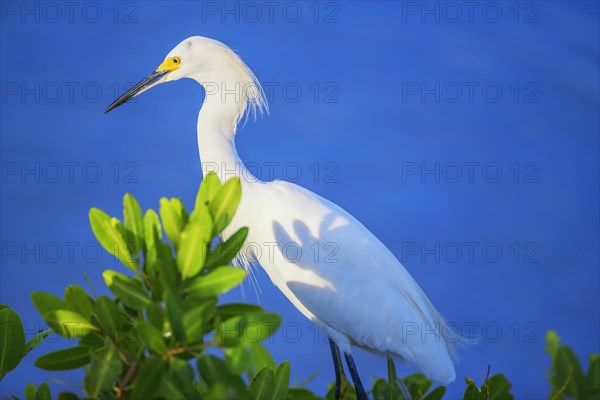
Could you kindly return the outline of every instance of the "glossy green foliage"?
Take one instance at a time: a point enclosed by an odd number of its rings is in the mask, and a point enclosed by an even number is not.
[[[21,320],[15,311],[0,304],[0,379],[17,367],[23,357],[52,332],[69,339],[70,347],[50,352],[37,358],[34,365],[47,371],[82,369],[85,375],[80,386],[85,398],[102,399],[314,399],[322,398],[304,388],[290,386],[290,365],[285,361],[278,365],[262,343],[276,332],[282,322],[280,317],[256,305],[239,303],[219,304],[219,296],[241,284],[246,277],[246,271],[229,265],[242,249],[248,234],[246,227],[233,232],[223,242],[218,239],[233,219],[242,195],[242,187],[239,179],[232,179],[222,184],[215,174],[209,174],[202,182],[192,211],[188,212],[179,198],[161,199],[158,212],[151,209],[143,212],[137,200],[129,193],[123,198],[123,221],[95,208],[88,213],[91,227],[99,243],[126,268],[119,271],[106,270],[101,274],[112,296],[93,296],[77,285],[68,285],[62,297],[43,292],[33,292],[30,296],[33,304],[50,328],[40,332],[27,343]],[[552,399],[580,399],[597,398],[600,394],[600,357],[592,354],[586,374],[571,348],[561,344],[555,332],[548,332],[546,349],[552,360],[551,373]],[[433,385],[422,373],[398,379],[394,362],[389,359],[387,379],[374,379],[368,394],[373,400],[441,400],[447,388]],[[492,376],[488,375],[481,385],[467,377],[463,400],[513,400],[510,383],[501,373]],[[48,384],[29,384],[25,389],[25,399],[77,400],[82,393],[62,392],[52,397]],[[357,399],[354,387],[342,372],[341,399]],[[324,399],[335,400],[335,384],[330,384]]]
[[[591,399],[600,397],[600,355],[596,354],[589,355],[589,366],[585,374],[579,360],[571,348],[560,343],[560,338],[555,331],[549,331],[546,336],[546,352],[551,357],[550,382],[552,389],[551,398],[556,400],[561,399]]]
[[[149,210],[143,213],[138,201],[129,193],[123,199],[123,222],[99,209],[91,209],[89,218],[92,230],[100,244],[127,268],[121,271],[106,270],[101,274],[113,297],[102,296],[94,298],[77,285],[68,286],[62,298],[49,293],[35,292],[31,295],[32,302],[51,329],[57,334],[75,341],[76,345],[43,355],[34,362],[40,368],[51,371],[85,368],[82,390],[88,398],[183,398],[198,399],[222,395],[249,399],[268,392],[275,398],[286,398],[289,384],[290,366],[285,362],[278,368],[261,342],[274,334],[281,322],[280,317],[254,305],[226,304],[218,305],[218,296],[241,284],[247,275],[244,270],[228,265],[242,247],[248,232],[247,228],[241,229],[224,242],[217,240],[233,218],[241,197],[241,184],[237,178],[223,184],[211,173],[201,185],[194,210],[188,212],[179,199],[161,199],[159,211]],[[1,310],[2,325],[0,367],[3,375],[14,369],[31,346],[26,343],[23,327],[17,314],[7,306]],[[28,385],[25,398],[50,396],[47,386]],[[58,398],[77,398],[71,393],[60,393]],[[221,349],[221,356],[206,353],[211,349]]]
[[[18,314],[8,306],[0,303],[0,382],[7,373],[13,370],[20,364],[21,360],[49,334],[49,331],[42,331],[35,335],[30,341],[26,342],[25,331],[21,320]]]

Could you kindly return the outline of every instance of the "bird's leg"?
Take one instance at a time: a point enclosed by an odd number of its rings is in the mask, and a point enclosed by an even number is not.
[[[357,396],[357,400],[368,400],[368,398],[365,391],[361,381],[353,359],[351,355],[347,353],[344,353],[347,364],[353,381]]]
[[[342,381],[346,382],[346,379],[341,358],[339,349],[337,345],[333,339],[329,338],[329,342],[332,354],[334,364],[335,372],[336,383],[335,390],[335,399],[340,400],[341,398]]]

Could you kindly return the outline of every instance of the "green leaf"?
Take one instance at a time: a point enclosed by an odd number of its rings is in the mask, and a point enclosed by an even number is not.
[[[16,368],[25,354],[25,332],[20,318],[16,312],[9,308],[5,308],[0,311],[0,379],[8,372]]]
[[[156,299],[162,299],[162,290],[165,283],[160,275],[161,271],[159,264],[161,262],[162,248],[162,230],[158,216],[154,210],[150,209],[145,214],[143,218],[145,239],[146,247],[144,263],[144,270],[151,284],[151,289]]]
[[[188,216],[180,199],[174,198],[169,199],[165,198],[161,198],[159,211],[166,234],[168,238],[177,250],[179,247],[181,233],[188,220]]]
[[[257,372],[253,370],[251,356],[248,347],[242,346],[238,346],[236,347],[228,348],[224,351],[226,356],[225,360],[228,367],[231,372],[240,375],[247,373],[249,378],[253,377]]]
[[[275,371],[276,365],[274,360],[266,348],[260,343],[254,343],[248,346],[248,350],[250,353],[252,366],[253,368],[252,375],[259,371],[265,367],[269,367]]]
[[[97,350],[102,349],[105,345],[105,337],[99,332],[93,331],[90,332],[79,340],[79,346],[91,348]]]
[[[177,377],[177,380],[180,380],[183,387],[183,381],[187,381],[190,383],[195,380],[195,374],[194,370],[190,364],[186,361],[174,358],[169,361],[169,371],[173,373],[173,376]]]
[[[177,292],[179,289],[179,284],[180,276],[177,269],[176,263],[173,257],[171,248],[167,243],[161,242],[160,244],[159,259],[156,265],[157,276],[158,276],[162,283],[164,288],[166,288],[172,292]],[[161,299],[161,297],[157,295],[156,299]],[[164,297],[164,292],[160,294]]]
[[[156,232],[159,240],[162,240],[162,230],[159,217],[154,210],[150,209],[145,212],[143,219],[144,229],[144,235],[146,243],[148,248],[154,247],[156,244],[153,233]]]
[[[111,254],[115,256],[128,268],[135,272],[137,269],[130,250],[130,246],[127,242],[123,234],[124,228],[118,219],[112,218],[103,211],[96,208],[92,208],[89,213],[90,224],[95,235],[100,244]]]
[[[76,285],[69,285],[66,289],[64,294],[65,302],[65,309],[76,312],[82,315],[90,322],[94,309],[94,303],[92,298],[88,295],[84,289]]]
[[[432,390],[427,396],[426,395],[424,400],[442,400],[443,397],[446,391],[446,387],[442,386],[440,386]]]
[[[554,393],[564,389],[563,394],[565,396],[577,399],[582,398],[584,389],[584,374],[578,359],[571,349],[568,346],[562,345],[558,349],[552,367],[554,374],[551,381]]]
[[[147,322],[141,321],[137,326],[137,331],[141,341],[157,353],[161,355],[165,355],[168,350],[164,339],[161,331],[160,331],[153,325]]]
[[[467,387],[463,395],[463,400],[479,400],[480,395],[480,391],[478,387],[474,384],[472,380],[469,381],[469,377],[464,380],[466,381],[468,386]]]
[[[169,399],[169,400],[176,399],[180,399],[184,400],[188,398],[180,389],[180,387],[171,375],[162,375],[161,378],[160,385],[158,389],[158,393],[160,394],[160,398]]]
[[[600,393],[600,355],[594,354],[589,357],[590,366],[589,364],[586,380],[585,387],[585,395],[591,398],[592,397]]]
[[[103,277],[107,285],[113,293],[116,296],[128,307],[140,311],[149,306],[152,302],[144,290],[139,282],[123,274],[110,270],[103,271]]]
[[[422,397],[425,393],[427,393],[432,384],[432,382],[424,375],[419,373],[417,374],[410,375],[402,379],[403,382],[409,390],[410,394],[414,398]],[[396,390],[399,388],[396,386]]]
[[[560,338],[557,333],[556,331],[551,330],[547,332],[545,342],[546,340],[546,345],[545,350],[548,355],[553,359],[556,355],[557,351],[560,344]]]
[[[203,266],[206,259],[208,249],[212,236],[212,221],[208,211],[206,207],[194,210],[188,224],[180,235],[180,245],[177,254],[177,265],[183,279],[192,277],[199,273]]]
[[[488,400],[511,400],[515,398],[510,392],[512,385],[502,374],[498,374],[489,378],[488,382],[489,392]],[[484,392],[485,388],[485,382],[480,391]]]
[[[221,359],[215,356],[204,353],[198,357],[198,370],[200,374],[208,386],[212,386],[218,382],[220,378],[231,374],[224,360]]]
[[[104,333],[109,336],[114,337],[116,336],[122,323],[122,319],[117,306],[111,299],[105,296],[100,296],[96,301],[95,310],[95,314]]]
[[[278,367],[275,373],[274,382],[273,399],[283,399],[287,398],[289,388],[290,370],[290,366],[288,362],[284,360]]]
[[[172,255],[172,250],[167,243],[162,242],[162,231],[159,219],[156,213],[152,210],[148,210],[144,217],[146,248],[145,267],[145,271],[150,281],[153,294],[155,299],[162,299],[163,293],[163,288],[165,287],[172,291],[177,291],[177,270]]]
[[[172,330],[174,335],[177,340],[185,340],[185,330],[184,328],[180,310],[176,299],[172,293],[168,292],[166,299],[166,307],[167,315],[171,325]]]
[[[152,303],[147,306],[146,311],[146,317],[147,321],[160,331],[164,330],[163,329],[164,323],[164,318],[163,313],[157,303]]]
[[[195,379],[195,374],[194,370],[188,362],[177,358],[172,358],[169,362],[169,376],[172,381],[183,394],[183,397],[178,397],[180,398],[192,400],[201,400],[200,396],[193,383]],[[164,396],[167,398],[174,398],[172,397]]]
[[[50,389],[47,383],[41,383],[36,392],[35,399],[38,400],[52,400],[51,395]]]
[[[216,173],[210,171],[203,180],[200,186],[196,199],[195,204],[195,208],[197,208],[201,205],[208,206],[213,199],[216,194],[221,189],[222,185]]]
[[[287,399],[290,400],[320,400],[320,398],[310,391],[306,389],[302,388],[292,388],[288,390],[288,395]]]
[[[195,297],[204,298],[216,296],[227,292],[241,283],[245,278],[247,274],[246,271],[240,268],[226,266],[222,267],[219,267],[205,275],[198,276],[189,284],[188,289],[190,295]]]
[[[97,397],[102,391],[110,389],[112,387],[119,376],[123,367],[118,355],[118,351],[112,346],[111,346],[96,354],[92,361],[92,366],[89,372],[84,379],[84,390],[89,397]]]
[[[227,367],[234,373],[239,374],[247,373],[249,380],[256,375],[261,370],[266,367],[269,367],[275,371],[276,366],[274,361],[267,349],[261,343],[255,343],[250,345],[233,347],[225,349]]]
[[[144,238],[144,226],[141,208],[139,204],[133,195],[126,193],[123,199],[123,205],[124,223],[125,229],[132,233],[136,246],[135,249],[136,249],[135,253],[137,254],[145,247]]]
[[[218,306],[216,310],[218,317],[219,315],[223,321],[234,316],[244,314],[264,311],[262,307],[253,304],[239,303],[231,303]]]
[[[156,397],[156,392],[161,382],[162,375],[165,373],[166,368],[166,364],[163,360],[157,359],[150,359],[144,364],[142,366],[134,382],[135,387],[131,396],[132,399],[148,399]]]
[[[221,382],[217,382],[214,386],[210,387],[206,397],[210,399],[247,399],[247,393],[246,389],[228,384]]]
[[[212,230],[213,223],[212,218],[210,211],[208,207],[204,205],[198,205],[193,211],[190,215],[188,220],[188,224],[193,223],[198,224],[201,226],[205,226],[207,231],[206,236],[209,240],[213,235],[211,234]]]
[[[136,268],[135,262],[131,256],[129,246],[123,235],[124,228],[120,221],[116,218],[112,218],[105,212],[93,207],[90,211],[90,224],[97,239],[105,250],[119,259],[126,267],[135,272]]]
[[[52,311],[46,314],[44,318],[45,320],[55,332],[62,336],[69,338],[76,338],[84,336],[88,333],[97,329],[94,325],[90,323],[88,319],[82,315],[76,312],[67,310],[55,310],[57,311]]]
[[[117,338],[118,343],[122,346],[123,351],[125,351],[131,355],[136,355],[142,353],[143,349],[143,344],[140,340],[136,330],[136,325],[132,320],[131,322],[127,321],[119,334]]]
[[[273,370],[269,367],[265,367],[253,378],[249,385],[248,390],[251,399],[273,399],[274,391],[274,379],[275,379]]]
[[[267,338],[272,335],[281,323],[281,319],[277,314],[262,312],[256,312],[230,318],[219,325],[215,333],[215,338],[220,345],[229,346],[245,345],[259,342]]]
[[[30,293],[30,297],[32,302],[34,306],[37,310],[39,314],[43,317],[49,312],[57,310],[66,308],[64,301],[58,297],[52,294],[44,292],[39,291],[35,291]]]
[[[382,379],[377,379],[373,386],[372,391],[373,399],[376,400],[388,400],[390,395],[389,383],[386,381]]]
[[[217,193],[209,204],[209,208],[213,218],[214,224],[214,233],[219,234],[225,229],[232,219],[239,204],[242,190],[240,180],[238,177],[234,177],[226,182]]]
[[[69,370],[79,368],[89,364],[91,360],[90,355],[90,349],[87,347],[78,346],[78,347],[69,348],[51,352],[39,358],[35,361],[35,365],[39,368],[46,370],[53,371]]]
[[[28,383],[26,386],[25,391],[25,399],[28,400],[35,400],[35,396],[37,391],[36,385],[32,383]]]
[[[75,394],[71,392],[60,392],[58,395],[58,400],[79,400],[79,397]]]
[[[193,384],[194,388],[200,395],[203,398],[208,395],[208,389],[204,381],[200,379],[197,379]]]
[[[213,251],[208,254],[204,267],[207,269],[211,269],[218,266],[225,265],[229,265],[233,260],[242,248],[245,242],[248,232],[248,227],[242,227],[227,240],[218,244]]]
[[[199,343],[203,341],[203,336],[209,329],[208,322],[214,308],[214,303],[208,303],[208,302],[185,312],[184,312],[182,320],[185,332],[185,337],[189,343]]]
[[[219,384],[221,384],[234,390],[240,395],[235,397],[242,397],[241,394],[246,393],[246,385],[240,377],[231,373],[226,364],[225,361],[217,357],[205,353],[199,356],[197,364],[200,375],[207,385],[212,388]]]
[[[215,312],[216,306],[218,299],[214,297],[206,299],[194,298],[187,296],[180,304],[180,309],[183,314],[188,313],[198,308],[208,308],[210,311],[209,315],[211,319]]]

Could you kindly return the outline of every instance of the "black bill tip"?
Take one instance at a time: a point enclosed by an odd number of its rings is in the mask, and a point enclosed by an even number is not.
[[[111,111],[116,108],[125,103],[142,92],[160,83],[160,79],[164,77],[170,71],[166,70],[162,70],[154,72],[131,88],[125,93],[118,98],[107,107],[102,113],[103,115]]]

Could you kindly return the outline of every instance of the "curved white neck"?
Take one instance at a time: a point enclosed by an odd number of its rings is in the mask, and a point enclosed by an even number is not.
[[[234,88],[242,86],[234,81],[220,80],[221,84],[197,81],[204,86],[206,91],[206,99],[199,112],[197,127],[198,133],[198,144],[203,176],[214,171],[222,182],[236,176],[244,180],[252,176],[243,164],[238,155],[235,144],[235,134],[238,121],[246,107],[245,98],[239,96],[239,93],[234,93]]]

